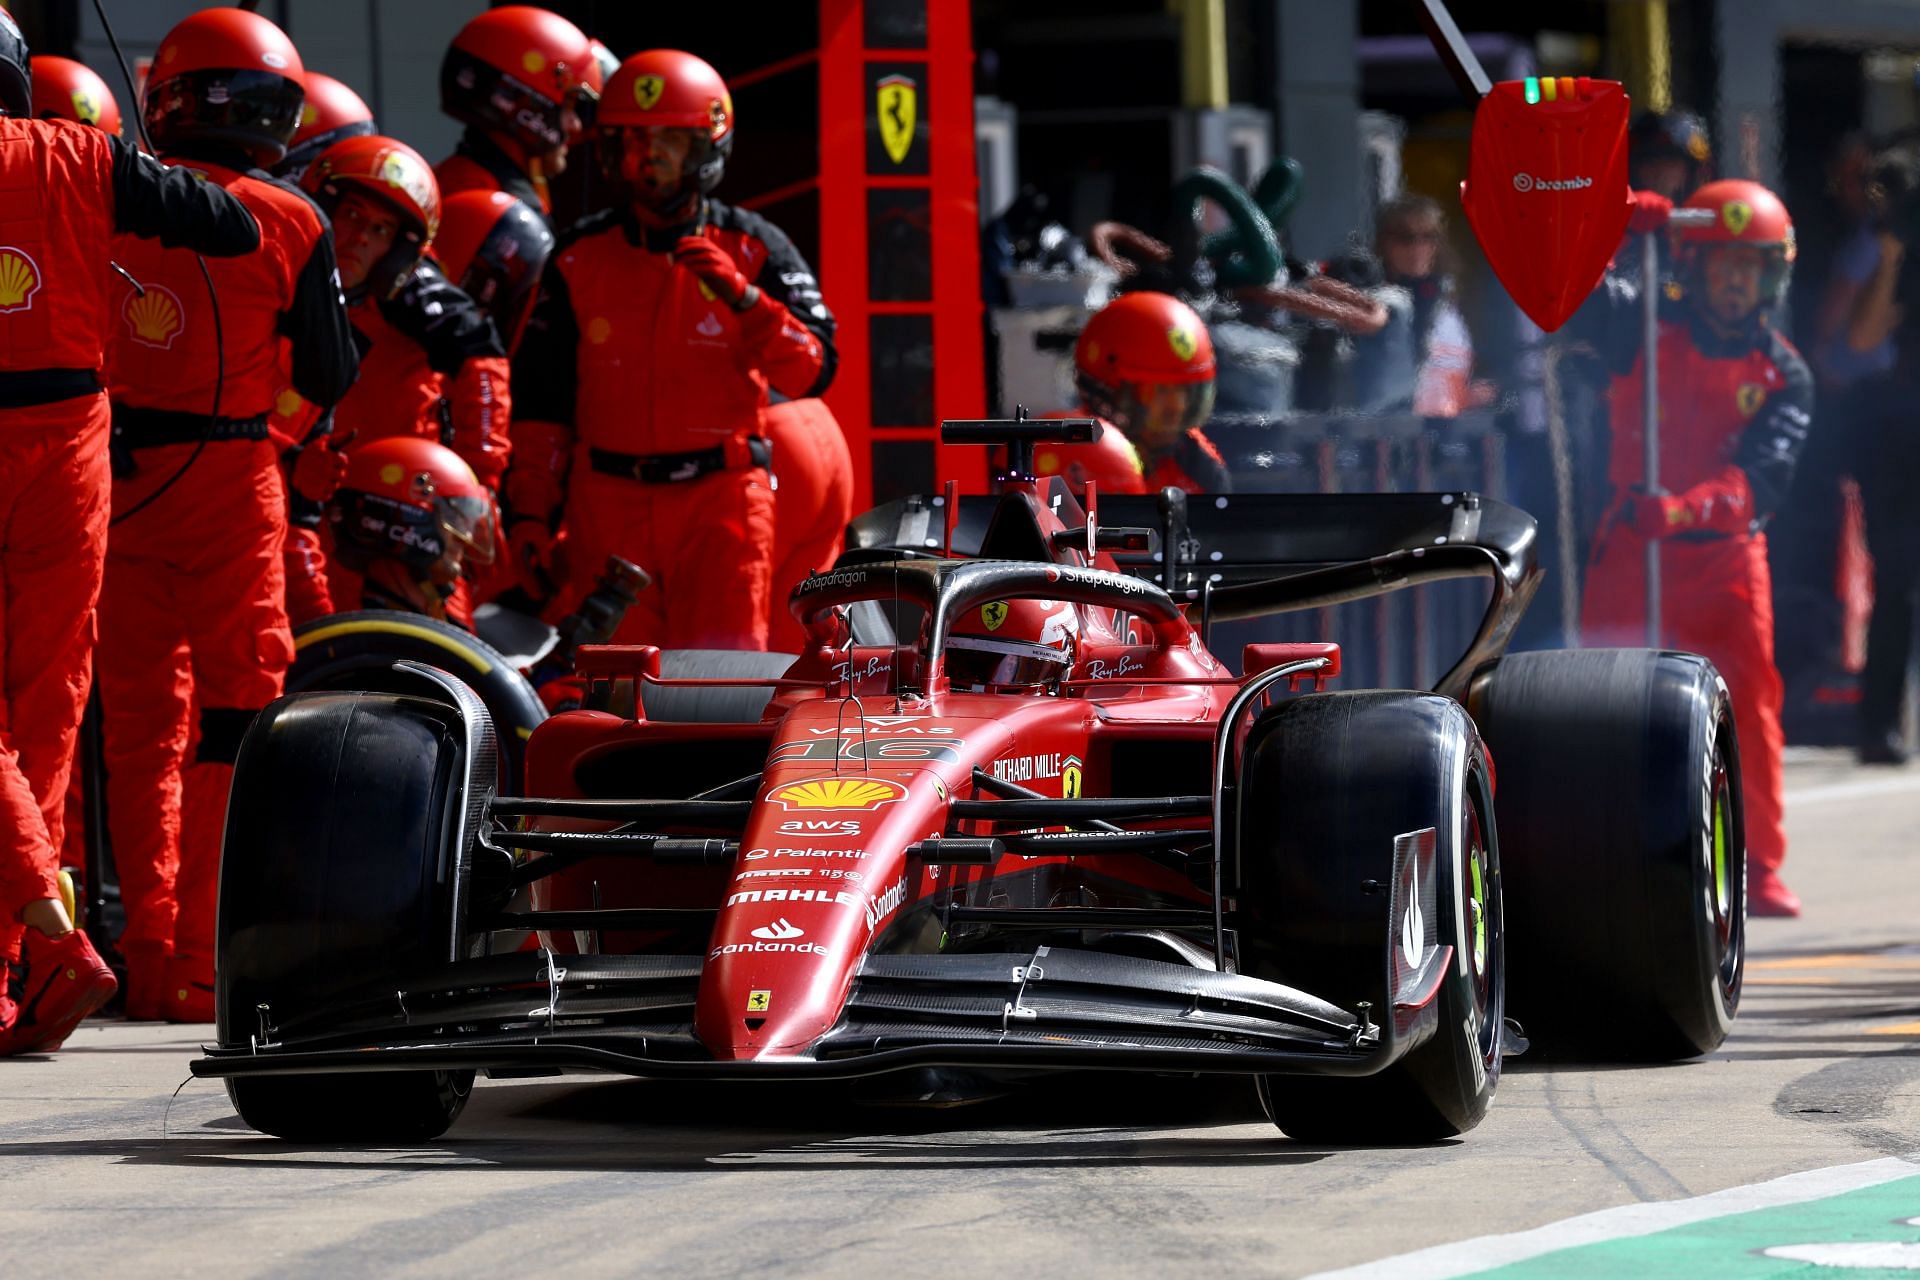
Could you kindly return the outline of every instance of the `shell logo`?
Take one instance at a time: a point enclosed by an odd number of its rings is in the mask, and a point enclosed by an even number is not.
[[[593,345],[600,345],[605,343],[611,335],[612,327],[611,323],[605,316],[597,316],[590,321],[587,327],[586,336]]]
[[[183,312],[178,298],[164,286],[148,285],[145,295],[131,294],[123,311],[133,341],[161,350],[169,349],[183,328]]]
[[[382,483],[389,485],[398,485],[404,477],[405,471],[403,467],[396,463],[388,463],[382,467],[379,476]]]
[[[906,797],[907,788],[900,783],[885,779],[862,777],[822,779],[780,786],[768,793],[767,799],[787,810],[871,810]]]
[[[305,401],[293,388],[285,388],[278,393],[275,402],[275,412],[279,417],[290,418],[299,413]]]
[[[536,74],[544,70],[547,65],[547,58],[537,50],[526,50],[521,60],[523,69],[530,74]]]
[[[41,286],[41,274],[36,263],[25,251],[12,246],[0,246],[0,314],[30,309],[34,296]]]
[[[300,128],[311,127],[318,119],[318,111],[310,101],[303,104],[300,117]]]
[[[643,74],[636,78],[633,89],[635,101],[642,110],[650,110],[659,100],[665,89],[665,79],[659,75]]]

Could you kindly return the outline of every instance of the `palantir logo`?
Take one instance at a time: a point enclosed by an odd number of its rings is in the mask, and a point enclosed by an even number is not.
[[[771,941],[795,939],[804,936],[804,930],[791,925],[783,916],[771,924],[750,931],[753,937]]]

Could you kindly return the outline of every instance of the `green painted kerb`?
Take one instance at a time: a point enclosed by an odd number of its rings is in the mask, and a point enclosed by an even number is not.
[[[1842,1267],[1765,1256],[1768,1247],[1883,1242],[1920,1245],[1920,1228],[1907,1222],[1920,1216],[1920,1177],[1910,1177],[1824,1199],[1727,1216],[1651,1234],[1561,1250],[1495,1269],[1471,1273],[1473,1280],[1717,1280],[1760,1280],[1787,1276],[1799,1280],[1871,1280],[1876,1277],[1914,1280],[1920,1270]]]

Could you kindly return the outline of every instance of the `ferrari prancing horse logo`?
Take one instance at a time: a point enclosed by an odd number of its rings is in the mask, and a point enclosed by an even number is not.
[[[917,85],[912,78],[897,74],[883,77],[877,84],[877,105],[881,137],[887,155],[897,165],[904,163],[912,146],[916,121]]]
[[[1004,601],[995,601],[982,606],[982,618],[989,631],[997,631],[1004,623],[1009,611],[1009,605]]]
[[[1736,404],[1743,418],[1751,418],[1761,408],[1767,397],[1766,388],[1758,383],[1745,383],[1738,387],[1736,394]]]
[[[651,110],[661,97],[665,86],[663,77],[651,74],[642,74],[636,78],[633,90],[635,101],[642,110]]]
[[[1180,360],[1187,361],[1192,359],[1196,350],[1196,341],[1194,335],[1185,328],[1175,327],[1168,330],[1169,346]]]
[[[1726,227],[1736,237],[1742,235],[1753,219],[1753,211],[1750,205],[1741,201],[1730,201],[1722,207],[1722,217]]]

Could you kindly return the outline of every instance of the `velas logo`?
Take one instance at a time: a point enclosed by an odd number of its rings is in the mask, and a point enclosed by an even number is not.
[[[16,247],[0,245],[0,314],[29,310],[43,281],[37,263],[25,251]]]
[[[651,110],[661,98],[665,87],[664,78],[658,75],[642,74],[636,78],[633,89],[633,93],[636,104],[643,110]]]
[[[1195,337],[1190,331],[1183,327],[1176,326],[1168,330],[1167,334],[1169,346],[1179,360],[1186,361],[1194,357],[1197,345]]]
[[[907,795],[907,787],[894,781],[876,778],[830,778],[785,785],[772,790],[766,798],[788,811],[821,810],[868,810],[899,801]]]
[[[161,350],[169,350],[184,326],[183,311],[178,297],[162,285],[148,285],[144,294],[130,294],[123,310],[131,338],[134,342]]]
[[[876,95],[879,129],[884,149],[890,160],[897,165],[904,163],[913,144],[917,115],[917,84],[912,78],[902,75],[888,75],[878,82]]]
[[[1524,193],[1538,191],[1555,192],[1574,191],[1590,188],[1594,185],[1592,177],[1577,177],[1569,179],[1545,179],[1525,172],[1515,173],[1512,180],[1515,190]]]
[[[1729,232],[1735,236],[1741,236],[1752,222],[1754,214],[1751,205],[1741,201],[1730,201],[1722,207],[1721,215],[1723,223]]]
[[[1004,623],[1008,615],[1010,607],[1006,601],[995,601],[982,606],[982,619],[989,631],[997,631]]]

